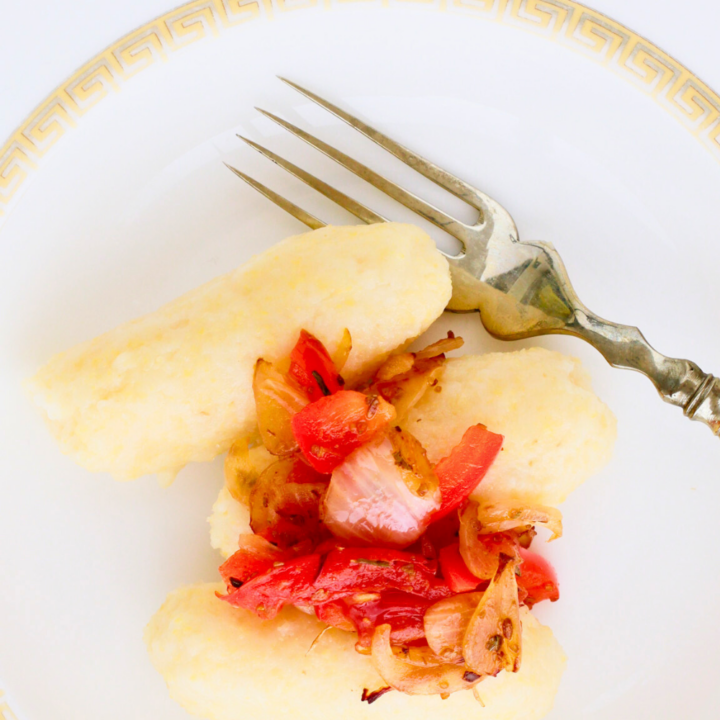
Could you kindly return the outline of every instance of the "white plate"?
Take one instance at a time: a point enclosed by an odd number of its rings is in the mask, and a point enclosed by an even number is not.
[[[571,2],[505,2],[478,0],[368,3],[194,2],[120,41],[52,96],[46,109],[32,115],[0,155],[0,337],[1,438],[0,559],[3,576],[0,611],[0,718],[176,720],[188,716],[172,703],[145,655],[141,630],[171,588],[215,577],[218,559],[209,546],[205,519],[221,482],[221,462],[187,467],[168,491],[149,478],[125,485],[85,472],[60,454],[20,386],[50,355],[147,311],[235,265],[301,227],[229,174],[220,161],[229,160],[331,221],[349,220],[239,143],[236,131],[259,139],[397,218],[409,217],[356,180],[282,134],[252,111],[255,104],[280,112],[435,198],[438,193],[273,78],[280,72],[318,89],[492,194],[513,212],[523,238],[551,240],[561,252],[583,301],[607,318],[639,325],[662,352],[689,357],[706,369],[720,371],[720,246],[715,236],[720,180],[717,96],[675,62],[627,30]],[[717,718],[715,678],[720,670],[720,575],[716,556],[719,445],[707,429],[660,402],[648,380],[609,368],[593,349],[569,338],[553,338],[507,345],[490,340],[474,316],[444,318],[438,326],[459,329],[475,352],[540,344],[580,355],[591,370],[596,389],[619,417],[619,438],[614,462],[565,503],[566,536],[547,550],[561,577],[562,600],[536,612],[552,626],[570,661],[553,713],[554,720]]]

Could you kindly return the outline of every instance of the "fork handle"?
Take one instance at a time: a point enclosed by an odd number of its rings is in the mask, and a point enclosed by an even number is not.
[[[637,327],[617,324],[600,318],[579,303],[575,308],[573,320],[566,324],[565,332],[580,337],[594,346],[613,367],[629,369],[643,373],[652,381],[664,401],[682,408],[685,416],[704,423],[709,426],[715,435],[720,435],[720,378],[703,372],[696,364],[688,360],[668,357],[658,352],[650,345]]]
[[[472,263],[472,256],[451,262],[453,281],[453,297],[448,310],[465,313],[479,308],[484,326],[495,338],[513,340],[548,334],[567,334],[579,337],[594,346],[612,366],[637,371],[647,376],[653,383],[664,401],[682,408],[686,416],[709,426],[715,435],[720,435],[720,379],[705,373],[692,361],[664,356],[651,346],[638,328],[608,321],[591,312],[578,298],[560,256],[551,243],[515,241],[504,246],[501,267],[505,273],[492,272],[490,263],[481,277]],[[507,271],[514,265],[518,266],[512,272]]]

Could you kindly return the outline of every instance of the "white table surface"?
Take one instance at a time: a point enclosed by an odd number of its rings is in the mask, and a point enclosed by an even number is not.
[[[46,94],[83,63],[109,44],[134,28],[181,3],[170,0],[57,0],[41,3],[0,0],[0,139],[4,140]],[[716,90],[720,87],[720,45],[717,39],[720,22],[720,4],[715,0],[635,0],[590,0],[587,4],[645,36],[691,69]]]

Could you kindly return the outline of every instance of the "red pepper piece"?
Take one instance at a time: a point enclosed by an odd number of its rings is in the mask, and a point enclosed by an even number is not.
[[[220,566],[219,571],[228,587],[228,592],[231,592],[249,580],[270,570],[276,562],[284,561],[287,556],[274,545],[258,535],[248,533],[240,535],[239,542],[239,549]]]
[[[315,584],[314,602],[318,604],[358,593],[381,592],[388,590],[397,590],[432,600],[438,600],[449,596],[453,593],[445,582],[437,578],[429,568],[426,559],[418,555],[396,550],[376,548],[347,548],[343,550],[334,550],[329,553]]]
[[[424,624],[423,620],[426,611],[435,602],[414,595],[396,591],[382,592],[378,598],[363,602],[349,604],[348,616],[353,623],[358,633],[356,648],[369,650],[376,626],[388,623],[391,627],[391,640],[393,644],[402,645],[414,644],[425,638]]]
[[[288,561],[250,580],[226,596],[219,596],[231,605],[249,610],[256,613],[261,619],[273,619],[283,606],[289,604],[310,605],[313,592],[313,584],[317,576],[321,558],[316,553]]]
[[[477,588],[481,580],[472,573],[467,567],[459,551],[459,542],[445,547],[440,550],[439,557],[440,566],[442,574],[452,591],[456,593],[460,593],[471,592]]]
[[[294,415],[291,422],[294,435],[306,459],[317,472],[328,474],[341,464],[350,453],[371,440],[386,428],[395,416],[395,409],[378,395],[368,395],[355,391],[341,390],[330,396],[321,398],[310,404]]]
[[[439,461],[434,469],[439,481],[442,502],[433,519],[436,520],[461,507],[486,474],[501,449],[504,437],[488,430],[484,425],[478,424],[467,429],[460,442],[451,452],[449,456]]]
[[[547,599],[555,603],[559,598],[559,588],[555,570],[549,562],[537,553],[519,547],[518,550],[523,562],[519,567],[517,578],[518,588],[526,592],[525,604],[530,608],[535,604]]]
[[[343,387],[344,381],[324,345],[314,336],[305,330],[301,330],[299,338],[291,353],[289,373],[306,392],[310,398],[311,402],[336,392]]]

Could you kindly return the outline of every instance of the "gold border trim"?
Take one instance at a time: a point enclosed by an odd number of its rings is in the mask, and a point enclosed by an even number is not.
[[[0,226],[20,196],[23,187],[43,156],[90,109],[110,93],[118,91],[121,83],[153,64],[199,40],[216,36],[239,25],[263,19],[272,21],[276,15],[314,8],[320,12],[340,7],[357,0],[192,0],[127,34],[84,65],[47,97],[9,138],[0,151]],[[680,121],[716,158],[720,160],[720,97],[686,67],[646,39],[621,24],[582,4],[571,0],[363,0],[363,4],[382,7],[420,5],[430,10],[480,18],[527,30],[579,51],[630,80]]]

